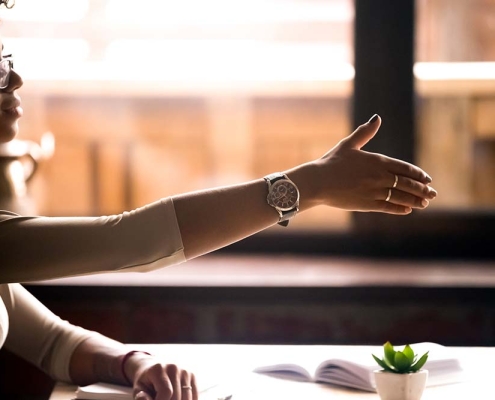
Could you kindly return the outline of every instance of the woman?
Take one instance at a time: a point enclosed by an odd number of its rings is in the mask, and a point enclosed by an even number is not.
[[[99,381],[131,385],[136,399],[198,399],[194,375],[174,365],[161,363],[152,356],[141,352],[130,352],[120,343],[60,320],[29,294],[18,282],[23,282],[108,271],[146,271],[186,261],[230,244],[278,223],[285,225],[297,214],[319,205],[359,211],[374,211],[407,216],[413,209],[424,209],[437,193],[429,185],[431,178],[416,166],[378,154],[368,153],[360,149],[377,133],[381,123],[380,117],[376,115],[320,158],[274,175],[235,185],[172,196],[133,211],[114,216],[61,218],[22,216],[6,211],[0,211],[0,344],[43,369],[55,379],[83,385]],[[16,91],[23,85],[22,78],[14,71],[11,57],[2,55],[0,59],[0,143],[12,140],[18,132],[18,120],[22,116],[21,101]]]

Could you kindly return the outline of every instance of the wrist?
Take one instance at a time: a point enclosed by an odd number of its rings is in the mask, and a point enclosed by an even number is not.
[[[312,163],[307,163],[283,172],[298,186],[300,194],[300,200],[299,205],[300,211],[304,211],[324,203],[320,201],[319,186],[317,183],[319,181],[318,176],[318,166]]]
[[[133,386],[134,377],[139,368],[142,363],[143,359],[150,359],[154,357],[148,352],[134,350],[130,351],[121,357],[120,364],[120,368],[121,374],[124,380],[129,386]]]

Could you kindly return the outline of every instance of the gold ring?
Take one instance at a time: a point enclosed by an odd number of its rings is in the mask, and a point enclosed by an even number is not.
[[[398,176],[399,175],[395,174],[395,180],[393,185],[392,188],[396,188],[396,187],[398,183]]]
[[[393,189],[389,188],[387,197],[386,197],[385,201],[388,202],[390,201],[392,193],[392,190]]]
[[[192,390],[192,386],[188,385],[184,385],[183,384],[182,389],[187,390]]]

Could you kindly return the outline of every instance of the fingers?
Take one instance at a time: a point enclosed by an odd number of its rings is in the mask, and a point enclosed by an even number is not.
[[[180,397],[175,397],[173,396],[178,392],[180,396],[180,380],[177,374],[173,374],[177,368],[175,365],[166,365],[165,367],[158,363],[149,368],[138,381],[134,390],[136,398],[140,391],[145,392],[146,395],[153,400],[180,400]],[[149,399],[146,396],[138,399],[139,400]],[[148,382],[147,386],[142,382]]]
[[[384,190],[377,201],[384,200],[385,202],[410,208],[424,209],[429,205],[429,201],[423,198],[415,196],[397,189],[389,188]]]
[[[186,370],[182,370],[180,375],[180,381],[182,393],[182,397],[181,400],[192,400],[193,398],[193,391],[192,393],[193,388],[191,384],[191,379],[190,375]]]
[[[433,200],[437,195],[437,191],[431,187],[413,179],[395,174],[390,174],[390,184],[386,190],[379,194],[377,200],[383,200],[383,193],[385,193],[385,201],[413,208],[426,208],[428,205],[430,200]]]
[[[348,146],[355,149],[360,149],[372,139],[378,131],[381,125],[381,119],[376,113],[367,123],[360,126],[349,136],[343,141],[343,146]]]
[[[192,394],[192,398],[193,400],[197,400],[199,399],[199,395],[198,390],[196,379],[194,374],[191,374],[191,378]]]
[[[375,202],[375,209],[369,211],[379,212],[397,215],[406,215],[411,213],[413,209],[409,207],[396,204],[382,200],[379,200]]]
[[[388,171],[394,174],[401,176],[407,177],[416,181],[418,181],[424,184],[428,184],[432,182],[431,177],[424,171],[420,168],[412,164],[385,156],[382,157],[386,160],[388,165],[387,166]]]
[[[383,202],[405,207],[405,209],[397,209],[386,206],[386,209],[394,212],[404,213],[408,209],[425,209],[429,204],[429,200],[435,199],[437,192],[433,188],[412,179],[394,174],[390,174],[388,181],[389,182],[386,188],[376,190],[375,195],[375,199],[379,202],[380,206],[379,211],[383,211],[384,206]]]
[[[170,400],[182,400],[182,391],[180,375],[181,370],[175,365],[171,364],[168,364],[165,368],[167,376],[168,375],[173,386],[173,392],[171,398],[170,396]],[[156,400],[160,400],[162,399],[158,399]]]
[[[396,189],[401,191],[407,193],[422,199],[432,200],[438,195],[435,189],[427,185],[407,177],[402,176],[398,175],[392,175],[397,178],[397,183],[395,186]]]
[[[134,392],[134,400],[198,400],[198,391],[196,381],[194,375],[185,370],[179,368],[173,364],[164,364],[157,363],[144,370],[135,385]]]

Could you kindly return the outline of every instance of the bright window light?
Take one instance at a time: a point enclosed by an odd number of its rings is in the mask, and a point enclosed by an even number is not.
[[[16,57],[16,68],[27,80],[81,80],[133,82],[186,82],[207,83],[211,82],[296,81],[304,82],[319,81],[351,81],[354,76],[354,69],[352,65],[344,61],[347,49],[343,46],[321,43],[310,44],[274,42],[238,41],[167,40],[163,41],[135,40],[120,40],[112,42],[108,48],[104,60],[88,60],[89,48],[87,42],[80,40],[48,40],[6,39],[10,48],[14,49],[14,55],[24,53],[24,57]],[[48,59],[46,54],[57,55]],[[47,62],[39,62],[45,58]]]
[[[352,0],[335,2],[308,0],[301,1],[289,0],[253,0],[240,2],[235,0],[159,0],[142,0],[138,2],[134,0],[110,0],[106,8],[106,18],[114,22],[130,24],[155,24],[180,25],[195,24],[204,25],[276,22],[305,21],[351,21],[354,15]]]
[[[290,80],[307,81],[330,80],[351,80],[354,75],[354,68],[346,61],[350,58],[348,46],[330,43],[297,43],[244,40],[117,40],[110,44],[106,53],[105,60],[115,65],[117,75],[122,74],[122,79],[156,79],[160,80],[181,79],[208,80]],[[129,54],[139,54],[129,65]]]
[[[88,59],[90,47],[87,41],[82,39],[50,39],[28,38],[3,38],[3,42],[5,47],[5,53],[12,53],[14,57],[14,65],[16,70],[26,79],[50,79],[60,74],[64,75],[66,71],[79,65]]]
[[[421,80],[495,80],[495,62],[417,62],[414,67],[414,71],[415,77]]]

